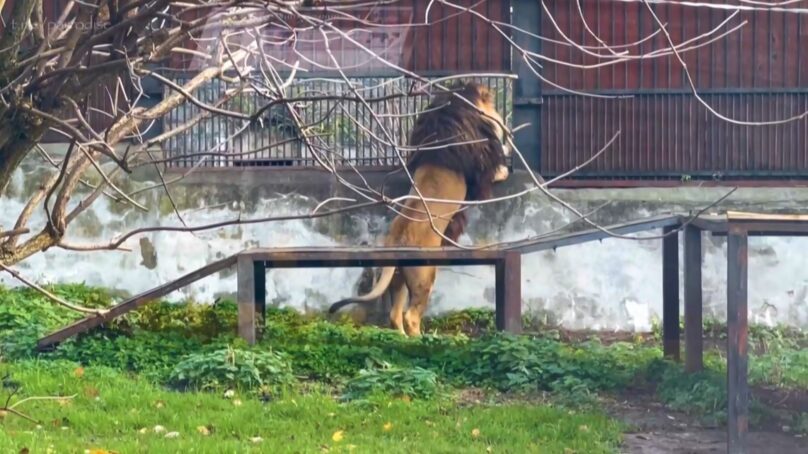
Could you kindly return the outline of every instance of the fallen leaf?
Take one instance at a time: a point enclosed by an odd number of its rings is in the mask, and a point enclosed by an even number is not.
[[[164,437],[167,438],[176,438],[180,435],[179,432],[173,431],[175,432],[170,432],[166,433]]]
[[[210,433],[209,429],[205,426],[198,426],[196,429],[201,435],[206,436],[210,434]]]
[[[98,396],[100,391],[96,388],[91,386],[88,386],[84,388],[84,395],[89,398],[94,398]]]
[[[7,411],[3,410],[0,410],[0,421],[2,421],[7,415]]]
[[[343,431],[337,431],[332,434],[332,439],[334,442],[338,442],[340,441],[344,438],[344,434]]]
[[[480,431],[478,428],[474,428],[471,432],[472,437],[474,438],[478,438],[480,435]]]
[[[28,448],[27,447],[23,447],[19,452],[19,454],[29,454],[30,452]]]
[[[389,431],[392,429],[393,425],[391,422],[387,422],[387,423],[383,425],[383,430],[385,431]]]
[[[73,373],[76,378],[81,378],[83,377],[85,372],[83,367],[80,367],[80,366],[76,368]]]

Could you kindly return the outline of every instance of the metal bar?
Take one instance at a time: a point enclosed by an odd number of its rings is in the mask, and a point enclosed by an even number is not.
[[[748,429],[748,397],[749,393],[747,379],[748,360],[747,351],[748,318],[747,295],[748,265],[748,240],[746,231],[733,225],[731,225],[727,241],[727,322],[728,336],[727,340],[728,428],[728,453],[744,453],[746,449],[746,437]]]
[[[521,301],[521,254],[516,251],[509,251],[504,256],[495,266],[496,281],[495,285],[496,303],[496,329],[517,334],[522,332]]]
[[[663,347],[664,355],[679,361],[680,357],[679,299],[679,276],[678,231],[663,238],[662,258],[663,314]],[[675,227],[667,227],[663,230],[666,234],[675,231]]]
[[[255,249],[247,251],[241,254],[250,256],[254,260],[260,260],[268,262],[266,267],[320,267],[343,266],[347,267],[364,266],[390,266],[394,265],[409,266],[443,265],[453,263],[476,264],[493,264],[502,257],[503,251],[490,249],[480,250],[470,250],[455,248],[427,248],[423,249],[413,248],[323,248],[295,248]]]
[[[518,125],[530,123],[531,127],[525,131],[515,135],[515,145],[522,152],[529,167],[534,170],[539,170],[541,165],[541,109],[538,103],[513,104],[513,124]],[[511,21],[514,27],[537,35],[541,35],[541,8],[540,3],[533,0],[512,0]],[[521,57],[517,56],[511,60],[511,71],[519,77],[514,83],[513,96],[517,99],[540,99],[542,95],[541,83],[537,82],[531,70]],[[541,41],[525,33],[512,31],[511,38],[515,44],[527,51],[541,53]]]
[[[684,230],[684,302],[685,322],[684,326],[685,334],[685,367],[687,372],[695,372],[703,370],[703,326],[702,271],[702,230],[689,224]]]
[[[804,221],[770,221],[743,222],[735,221],[732,223],[743,228],[746,232],[747,236],[808,236],[808,222]],[[692,223],[705,230],[709,230],[715,236],[722,236],[727,235],[729,228],[727,221],[720,219],[698,218]]]
[[[293,259],[267,260],[265,264],[267,268],[320,268],[343,267],[374,267],[397,266],[407,267],[418,266],[439,266],[462,265],[494,265],[499,258],[450,257],[440,258],[411,258],[401,259],[393,257],[385,258],[365,258],[358,255],[346,257]]]
[[[237,292],[238,320],[238,335],[251,345],[255,344],[256,340],[256,307],[257,303],[255,271],[253,259],[248,255],[239,255],[237,262],[237,281],[238,285]]]
[[[89,330],[131,311],[187,285],[226,268],[230,267],[236,263],[236,256],[231,256],[202,267],[165,284],[130,298],[111,308],[102,315],[94,315],[76,322],[50,334],[40,339],[37,344],[37,349],[42,350],[75,335]]]
[[[777,87],[767,88],[753,87],[731,88],[706,88],[697,90],[700,95],[753,95],[760,94],[767,95],[790,94],[803,94],[808,93],[808,89],[804,86],[799,87]],[[587,93],[603,95],[613,95],[618,96],[633,95],[637,97],[657,95],[686,96],[692,95],[692,90],[688,88],[673,88],[669,89],[653,88],[645,88],[643,89],[611,89],[587,90]],[[543,92],[543,96],[549,98],[558,98],[562,97],[574,99],[578,96],[565,91],[547,89]]]
[[[254,287],[254,291],[256,307],[256,311],[261,315],[262,324],[266,319],[266,274],[267,270],[264,261],[253,261]]]
[[[569,180],[574,179],[580,180],[589,179],[640,179],[653,180],[670,179],[681,180],[684,175],[692,180],[699,179],[715,180],[717,173],[713,170],[701,170],[677,172],[673,171],[632,171],[606,170],[608,171],[582,172],[577,172],[573,175],[565,178]],[[735,178],[763,179],[774,178],[804,179],[808,178],[808,172],[797,170],[792,171],[766,170],[732,170],[728,171],[721,171],[721,178],[726,181]],[[546,172],[541,175],[548,179],[560,175],[561,171],[556,172]]]
[[[623,235],[661,228],[680,226],[682,219],[680,215],[663,215],[642,220],[608,226],[603,228],[609,232],[607,233],[599,229],[592,229],[571,233],[553,235],[538,239],[531,239],[512,243],[503,250],[518,250],[523,253],[529,253],[598,240],[609,238],[611,233],[619,234]]]

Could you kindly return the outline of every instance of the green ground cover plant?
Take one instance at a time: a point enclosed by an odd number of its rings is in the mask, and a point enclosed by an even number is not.
[[[347,319],[326,320],[321,315],[269,308],[259,344],[248,346],[235,337],[236,305],[228,300],[208,304],[159,302],[146,306],[100,329],[67,341],[51,352],[35,353],[36,338],[79,317],[53,304],[32,290],[0,288],[0,373],[23,388],[2,390],[17,399],[38,396],[70,396],[74,398],[25,402],[20,409],[40,421],[38,425],[11,414],[3,414],[0,445],[45,453],[51,444],[57,452],[83,452],[94,447],[121,452],[178,452],[194,446],[194,452],[297,452],[335,451],[450,452],[460,446],[483,453],[489,447],[497,452],[612,452],[618,446],[623,425],[605,416],[598,397],[640,387],[651,388],[655,397],[670,407],[721,424],[725,417],[725,365],[720,349],[708,351],[705,372],[696,375],[684,374],[680,365],[664,360],[654,336],[602,341],[596,336],[566,342],[558,329],[529,324],[534,333],[518,336],[495,332],[491,311],[471,310],[431,319],[425,323],[428,332],[419,338],[406,338],[391,330],[353,326]],[[800,390],[808,389],[808,357],[804,332],[786,329],[756,327],[750,331],[750,380],[753,385]],[[119,294],[78,284],[49,288],[63,298],[94,307],[108,307]],[[461,395],[474,388],[489,396],[470,405]],[[805,413],[793,414],[793,431],[808,431]],[[721,341],[722,326],[709,320],[704,331]],[[753,401],[754,416],[766,415],[767,409]]]

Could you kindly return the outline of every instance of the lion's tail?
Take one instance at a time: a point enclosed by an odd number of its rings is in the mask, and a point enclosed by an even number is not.
[[[379,280],[371,291],[364,295],[341,300],[331,305],[328,312],[332,314],[345,306],[354,303],[366,303],[374,300],[378,298],[386,291],[390,284],[395,273],[396,267],[392,266],[393,267],[384,267]]]

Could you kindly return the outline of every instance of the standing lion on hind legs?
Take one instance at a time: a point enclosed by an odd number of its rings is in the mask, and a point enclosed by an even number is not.
[[[399,209],[400,213],[393,221],[384,242],[386,247],[435,247],[451,245],[444,237],[456,242],[464,230],[467,220],[465,212],[461,210],[463,200],[483,200],[491,197],[493,184],[507,179],[510,173],[505,161],[511,152],[506,143],[503,119],[496,110],[493,94],[486,87],[473,83],[459,83],[436,95],[425,111],[419,115],[410,134],[409,145],[415,149],[406,165],[413,178],[414,185],[425,199],[452,200],[458,203],[424,201],[420,199],[408,199]],[[389,290],[392,301],[390,320],[392,327],[409,336],[420,335],[421,319],[426,309],[436,278],[436,267],[432,266],[414,267],[384,267],[376,284],[367,294],[338,301],[330,307],[329,314],[353,303],[371,303]],[[409,194],[417,195],[414,187]],[[427,212],[433,216],[431,224]],[[409,295],[409,306],[406,310]]]

